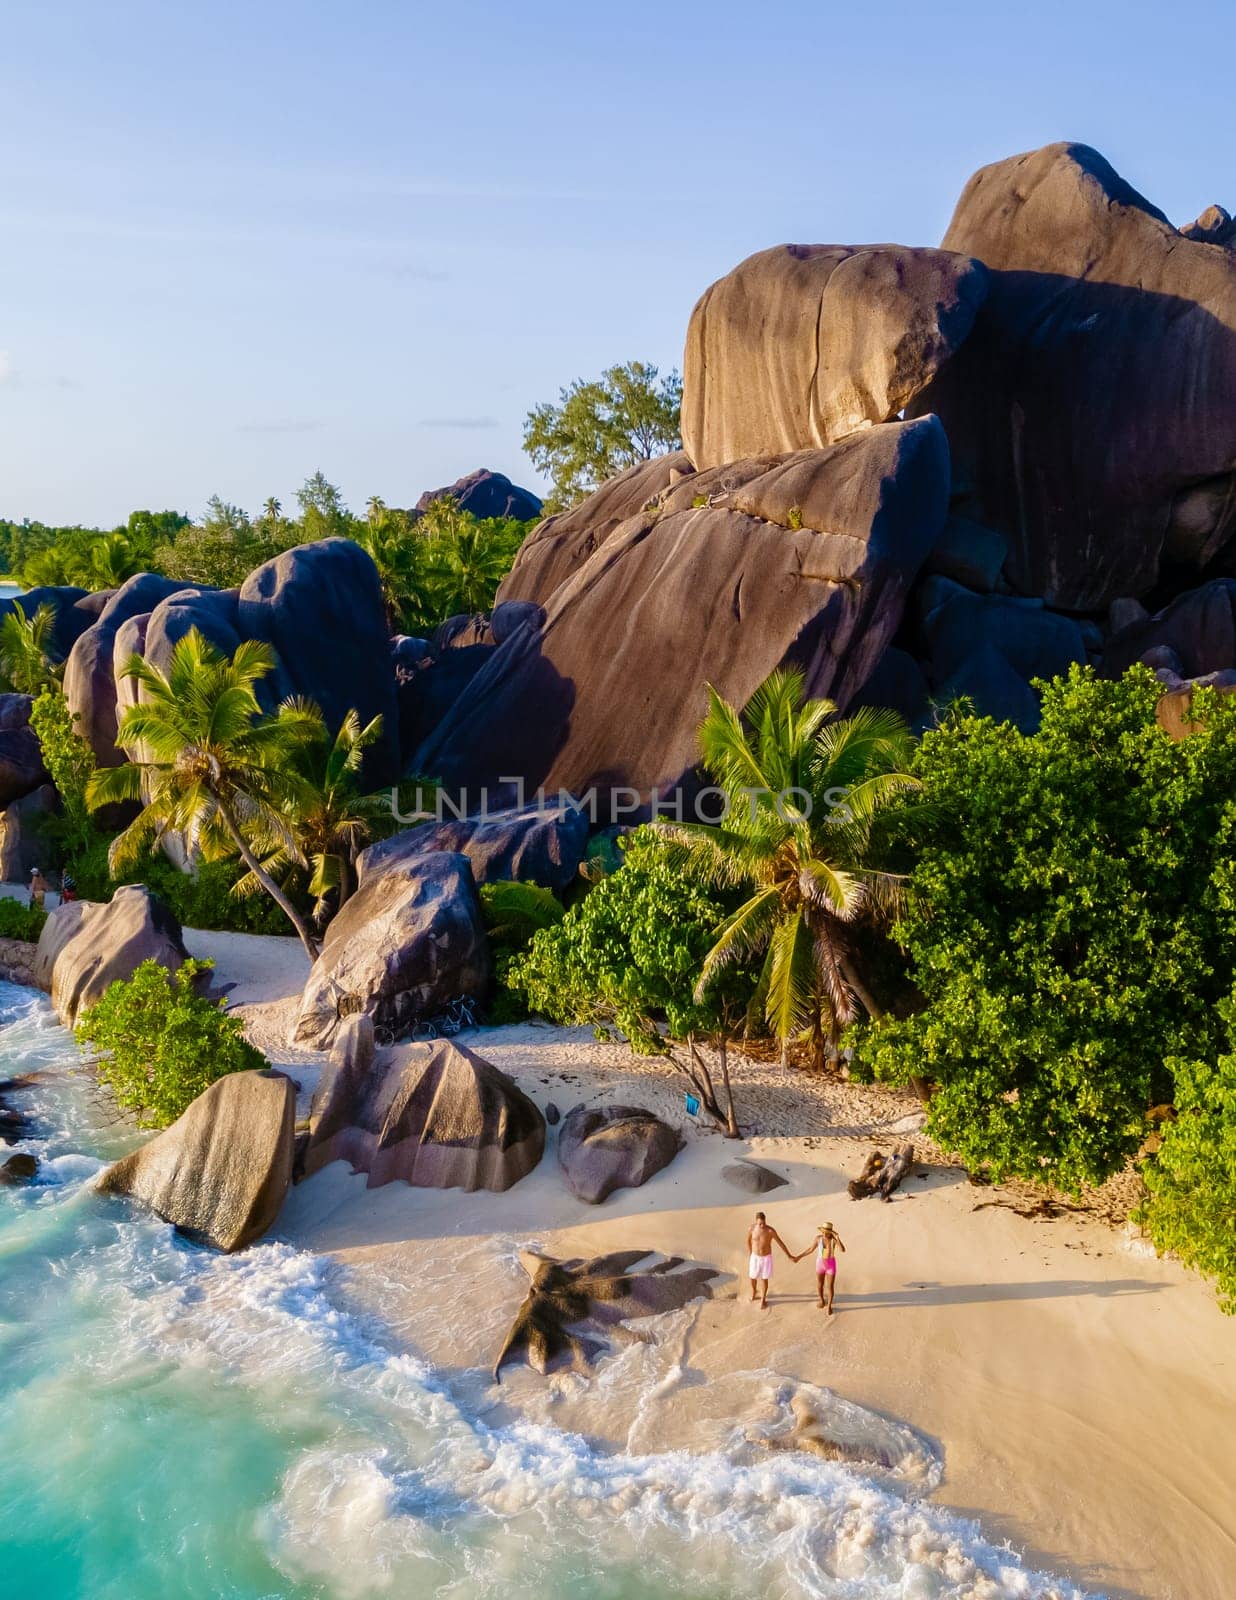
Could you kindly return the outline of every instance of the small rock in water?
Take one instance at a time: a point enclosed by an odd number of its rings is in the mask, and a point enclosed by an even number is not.
[[[32,1155],[20,1152],[0,1164],[0,1186],[14,1186],[30,1182],[35,1178],[38,1168],[37,1159]]]

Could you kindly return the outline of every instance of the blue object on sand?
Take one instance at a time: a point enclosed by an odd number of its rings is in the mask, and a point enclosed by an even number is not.
[[[685,1093],[684,1097],[687,1113],[694,1117],[698,1115],[701,1108],[701,1102],[696,1096],[690,1093]]]

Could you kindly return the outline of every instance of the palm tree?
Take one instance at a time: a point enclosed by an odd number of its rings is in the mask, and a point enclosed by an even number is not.
[[[191,852],[213,860],[236,854],[288,918],[313,963],[319,953],[305,920],[259,859],[279,851],[304,860],[289,818],[302,794],[296,760],[306,745],[322,737],[322,718],[315,706],[284,702],[273,715],[262,715],[254,688],[276,665],[274,650],[264,642],[245,640],[228,660],[194,628],[175,647],[166,674],[134,654],[122,674],[137,681],[144,699],[123,712],[117,741],[131,757],[124,765],[97,770],[87,786],[87,800],[92,809],[120,801],[146,801],[138,817],[111,843],[108,865],[116,875],[169,834],[183,834]]]
[[[103,588],[118,588],[131,577],[144,570],[144,563],[124,533],[115,532],[101,536],[89,546],[87,567],[82,576],[87,577],[92,587]]]
[[[486,612],[491,608],[496,590],[509,571],[524,534],[523,526],[510,519],[479,519],[452,507],[440,509],[434,521],[435,530],[427,540],[424,565],[426,585],[440,619],[453,614]]]
[[[809,1029],[822,1062],[826,1032],[835,1053],[841,1028],[856,1018],[860,1002],[873,1016],[880,1012],[855,969],[855,936],[860,924],[891,919],[898,903],[902,879],[872,864],[874,833],[889,805],[919,784],[906,770],[912,744],[908,728],[895,712],[866,707],[839,721],[830,700],[803,700],[804,677],[793,670],[774,672],[754,694],[742,715],[709,686],[709,712],[700,730],[703,764],[728,803],[722,825],[662,823],[661,827],[682,849],[682,861],[717,886],[755,890],[720,928],[702,969],[697,991],[701,996],[728,964],[765,955],[752,1005],[787,1050],[789,1042]]]
[[[297,848],[293,853],[281,847],[262,863],[267,873],[288,872],[306,863],[310,871],[308,890],[315,898],[313,920],[320,925],[325,920],[334,894],[336,911],[344,905],[355,887],[355,861],[363,847],[396,829],[390,793],[362,794],[358,781],[365,751],[381,735],[382,719],[379,715],[362,728],[357,711],[348,712],[333,741],[322,728],[322,735],[296,752],[295,763],[300,782],[286,814]],[[237,894],[253,893],[262,886],[252,871],[236,885]],[[291,701],[291,707],[317,712],[308,702]]]
[[[51,659],[56,618],[55,610],[49,604],[40,604],[29,618],[20,603],[16,601],[0,623],[0,672],[16,692],[36,696],[59,674]]]

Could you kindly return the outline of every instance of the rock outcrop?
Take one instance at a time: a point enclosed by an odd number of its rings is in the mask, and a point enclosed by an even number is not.
[[[38,941],[33,967],[34,982],[48,993],[62,1023],[73,1028],[81,1013],[97,1002],[112,983],[129,978],[145,960],[154,960],[174,972],[188,959],[179,923],[168,907],[142,884],[119,887],[108,904],[77,900],[54,908],[49,914]]]
[[[721,1172],[722,1178],[732,1186],[752,1195],[760,1195],[788,1184],[789,1180],[759,1163],[743,1159],[726,1165]]]
[[[588,1107],[580,1104],[563,1118],[558,1138],[558,1159],[569,1188],[580,1199],[598,1205],[618,1188],[639,1187],[668,1165],[684,1145],[678,1132],[645,1109],[619,1105]]]
[[[535,494],[516,485],[504,474],[481,468],[440,489],[425,491],[417,501],[416,510],[423,513],[436,501],[444,498],[453,500],[459,509],[479,518],[509,517],[522,521],[533,520],[541,515],[542,502]]]
[[[631,1270],[652,1253],[636,1249],[585,1259],[556,1260],[526,1250],[520,1260],[532,1283],[493,1366],[495,1379],[507,1363],[521,1356],[537,1372],[545,1374],[563,1367],[586,1373],[615,1337],[623,1338],[622,1322],[679,1309],[695,1300],[711,1298],[715,1268],[685,1264],[683,1257],[667,1257],[641,1272]]]
[[[397,864],[404,865],[429,852],[450,851],[467,856],[476,884],[505,880],[533,882],[560,894],[574,881],[584,858],[589,827],[587,815],[570,801],[560,804],[513,809],[488,815],[426,822],[368,847],[357,860],[358,873],[361,883],[371,873],[384,871]]]
[[[21,798],[9,802],[0,813],[0,881],[11,883],[26,883],[35,867],[47,867],[48,842],[41,829],[42,820],[54,815],[58,807],[58,797],[51,783],[45,783]]]
[[[525,538],[512,568],[498,590],[498,603],[523,599],[544,607],[557,589],[570,579],[623,523],[655,504],[664,492],[692,474],[693,466],[683,450],[642,461],[612,478],[570,510],[546,518]]]
[[[1236,667],[1236,580],[1222,578],[1182,594],[1154,616],[1137,621],[1114,635],[1108,642],[1103,655],[1103,674],[1110,677],[1120,676],[1132,663],[1150,658],[1154,652],[1170,651],[1176,676],[1190,680]]]
[[[332,1044],[344,1017],[364,1011],[376,1024],[397,1034],[420,1018],[433,1016],[459,996],[484,996],[490,980],[491,968],[477,891],[468,859],[457,853],[437,852],[397,862],[384,871],[371,871],[329,925],[321,953],[306,983],[294,1029],[294,1040],[320,1049]]]
[[[347,1160],[355,1171],[368,1173],[368,1187],[375,1188],[398,1179],[419,1187],[506,1190],[538,1165],[544,1150],[545,1122],[536,1106],[510,1078],[472,1050],[447,1040],[374,1051],[372,1025],[366,1018],[348,1017],[314,1098],[303,1170],[306,1178],[334,1160]]]
[[[99,1192],[134,1197],[192,1238],[226,1252],[240,1250],[260,1237],[274,1223],[291,1181],[294,1138],[295,1088],[290,1078],[276,1071],[243,1071],[227,1075],[210,1086],[175,1123],[102,1173],[95,1183]]]
[[[961,507],[1009,539],[1008,575],[1017,590],[1070,610],[1101,610],[1119,596],[1147,594],[1166,564],[1200,570],[1236,533],[1236,254],[1183,236],[1092,148],[1061,142],[983,168],[968,182],[944,239],[944,248],[979,258],[990,270],[990,287],[968,339],[914,406],[940,415],[949,436],[957,482],[970,492]]]
[[[966,254],[894,246],[783,245],[752,256],[707,290],[691,314],[684,357],[682,436],[685,451],[698,471],[749,457],[823,448],[859,428],[895,419],[943,367],[969,333],[988,286],[985,268]]]
[[[746,461],[688,477],[666,491],[657,505],[626,520],[549,602],[540,631],[523,630],[496,649],[412,759],[413,769],[438,775],[449,793],[466,793],[469,809],[502,804],[504,775],[521,776],[529,790],[609,796],[623,790],[627,818],[657,791],[673,790],[695,766],[709,683],[731,702],[743,705],[772,669],[789,662],[803,668],[809,694],[829,696],[844,707],[869,676],[900,624],[907,592],[944,525],[948,501],[948,453],[942,431],[933,418],[866,429],[824,450]]]
[[[0,808],[8,807],[34,793],[49,781],[38,739],[29,724],[32,700],[28,695],[16,693],[0,693]]]

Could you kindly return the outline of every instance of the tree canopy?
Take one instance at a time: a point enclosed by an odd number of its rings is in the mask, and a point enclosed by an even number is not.
[[[635,361],[609,368],[596,380],[579,379],[560,391],[558,404],[546,401],[529,412],[524,425],[524,448],[537,469],[552,480],[552,492],[544,504],[547,511],[561,510],[579,501],[609,478],[640,461],[680,448],[681,377],[675,370],[662,379],[655,365]]]

